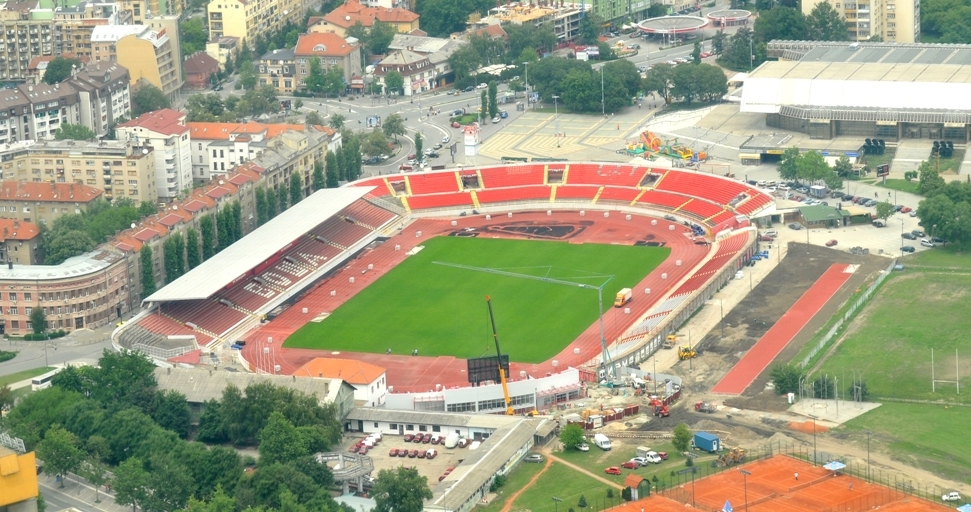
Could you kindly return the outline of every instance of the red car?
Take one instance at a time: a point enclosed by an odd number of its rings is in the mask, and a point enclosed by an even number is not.
[[[635,469],[639,467],[639,463],[632,461],[627,461],[622,464],[621,467],[628,469]]]
[[[833,240],[829,240],[825,245],[828,247],[832,247],[837,245],[838,243],[838,241],[834,239]]]
[[[417,458],[423,459],[426,458],[426,454],[427,454],[426,450],[422,449],[423,450],[418,450]]]
[[[668,455],[667,453],[662,451],[663,452],[657,452],[658,456],[663,460],[668,460]]]
[[[407,442],[412,442],[415,436],[412,434],[406,434],[404,437],[404,441]]]
[[[413,458],[417,457],[418,453],[418,450],[412,450],[408,453],[407,457],[409,458]]]
[[[427,434],[423,437],[422,442],[423,444],[427,444],[431,442],[432,438],[432,436],[428,434]]]
[[[423,439],[424,434],[420,433],[417,433],[412,440],[412,442],[417,443],[421,443]]]
[[[902,213],[908,213],[912,211],[912,208],[905,206],[899,211]]]
[[[621,469],[617,467],[609,467],[605,469],[605,473],[607,474],[614,475],[621,475],[622,473]]]
[[[392,448],[389,452],[389,456],[392,457],[396,457],[398,454],[398,449],[396,448]]]
[[[461,128],[461,124],[457,122],[453,122],[452,125],[453,128]]]
[[[398,457],[406,457],[408,454],[408,450],[406,449],[399,449],[398,453]]]

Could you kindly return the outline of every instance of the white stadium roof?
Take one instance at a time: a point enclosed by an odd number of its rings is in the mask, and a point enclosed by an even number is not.
[[[778,113],[785,106],[816,108],[883,110],[933,110],[952,113],[971,112],[971,67],[953,64],[883,63],[781,61],[765,63],[748,76],[742,92],[741,112]]]
[[[345,187],[334,189],[322,189],[311,195],[192,270],[146,298],[143,302],[155,302],[206,299],[221,289],[275,254],[281,249],[371,191],[375,187]]]

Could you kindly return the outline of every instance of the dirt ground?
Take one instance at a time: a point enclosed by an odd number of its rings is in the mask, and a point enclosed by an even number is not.
[[[849,280],[779,355],[778,360],[789,361],[802,348],[856,290],[870,283],[890,263],[886,258],[869,255],[852,255],[846,252],[813,245],[790,243],[787,255],[735,308],[726,312],[724,319],[696,344],[700,356],[690,362],[680,362],[675,367],[682,375],[690,374],[690,390],[697,400],[708,399],[704,394],[757,342],[831,265],[837,263],[858,264],[859,268]],[[770,411],[782,411],[788,406],[770,389],[764,389],[770,378],[766,370],[753,382],[744,395],[723,400],[724,404],[733,407]]]

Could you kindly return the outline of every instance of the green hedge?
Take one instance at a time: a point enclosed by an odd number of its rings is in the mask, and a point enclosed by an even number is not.
[[[10,339],[16,339],[28,341],[39,341],[49,339],[55,339],[63,337],[69,334],[63,330],[59,330],[41,334],[27,334],[21,337],[5,335],[5,338]]]
[[[0,351],[0,362],[4,362],[13,359],[17,354],[17,352]]]

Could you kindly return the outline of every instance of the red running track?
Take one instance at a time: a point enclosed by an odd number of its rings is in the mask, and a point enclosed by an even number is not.
[[[712,391],[716,393],[732,394],[737,395],[742,393],[765,369],[843,285],[852,274],[849,264],[833,264],[765,334],[715,386]]]

